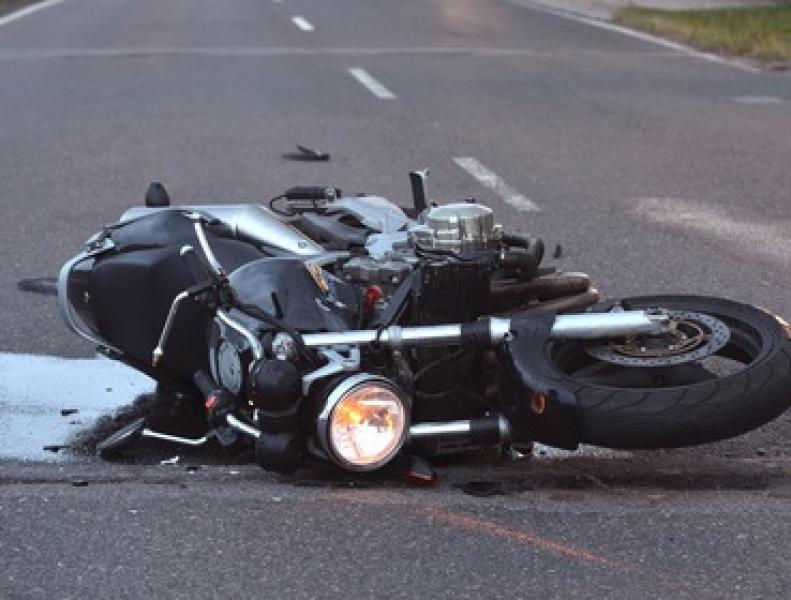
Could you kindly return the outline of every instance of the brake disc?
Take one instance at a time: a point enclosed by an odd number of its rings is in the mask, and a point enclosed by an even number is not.
[[[689,311],[662,310],[670,317],[671,331],[658,336],[642,335],[590,343],[586,344],[585,349],[589,355],[604,362],[631,367],[658,367],[674,365],[697,361],[714,354],[723,348],[730,340],[730,329],[724,322],[710,315]]]

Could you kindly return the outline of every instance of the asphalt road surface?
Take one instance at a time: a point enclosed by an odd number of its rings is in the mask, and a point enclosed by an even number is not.
[[[433,489],[412,489],[389,477],[352,482],[320,471],[280,479],[252,467],[196,455],[174,466],[157,465],[172,449],[138,465],[104,464],[86,457],[39,463],[40,446],[59,441],[64,430],[89,429],[102,408],[129,402],[147,383],[94,361],[92,349],[65,330],[51,296],[18,290],[22,279],[51,277],[90,234],[142,199],[149,180],[165,181],[175,202],[242,202],[266,199],[295,184],[326,184],[409,202],[408,170],[430,167],[432,196],[441,202],[474,197],[494,207],[502,223],[563,245],[560,268],[588,271],[606,296],[678,291],[723,295],[791,316],[791,168],[791,80],[787,74],[753,72],[554,15],[515,0],[64,0],[17,18],[0,18],[0,308],[0,539],[0,597],[416,597],[788,597],[791,523],[791,423],[787,417],[740,439],[703,448],[649,455],[528,459],[505,464],[490,456],[441,466],[441,483]],[[328,164],[285,161],[298,142],[332,154]],[[54,427],[69,405],[81,411]]]

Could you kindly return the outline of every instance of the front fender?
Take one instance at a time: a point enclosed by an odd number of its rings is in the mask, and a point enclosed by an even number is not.
[[[512,320],[511,334],[497,350],[498,366],[498,380],[500,395],[500,409],[510,422],[515,440],[536,441],[560,448],[572,450],[578,446],[580,440],[577,412],[577,402],[574,394],[551,368],[547,353],[554,316],[550,314]]]

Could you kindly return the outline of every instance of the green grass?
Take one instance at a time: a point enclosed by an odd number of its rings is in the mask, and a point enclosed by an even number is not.
[[[705,50],[747,58],[770,64],[785,64],[791,61],[791,3],[787,2],[779,6],[744,8],[711,9],[671,11],[630,6],[622,9],[616,14],[615,19],[620,24],[685,43]]]

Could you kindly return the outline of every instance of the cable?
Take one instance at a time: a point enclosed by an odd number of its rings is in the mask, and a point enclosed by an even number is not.
[[[419,381],[425,374],[444,364],[451,362],[460,358],[467,352],[467,349],[462,348],[421,368],[413,377],[413,384],[416,388]]]
[[[320,360],[317,354],[305,344],[303,339],[300,334],[271,315],[258,307],[251,305],[238,303],[234,307],[251,316],[257,318],[269,324],[276,329],[289,335],[293,340],[297,349],[306,361],[314,368],[320,367]]]

